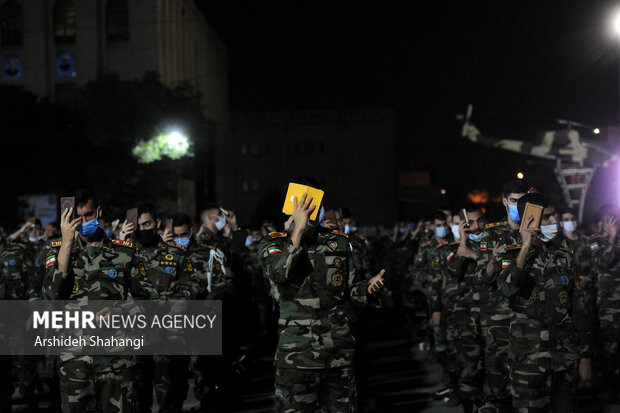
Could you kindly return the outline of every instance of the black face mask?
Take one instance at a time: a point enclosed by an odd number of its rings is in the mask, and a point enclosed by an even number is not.
[[[158,235],[156,230],[136,230],[136,236],[139,243],[141,245],[144,247],[151,247],[157,244],[158,240]]]

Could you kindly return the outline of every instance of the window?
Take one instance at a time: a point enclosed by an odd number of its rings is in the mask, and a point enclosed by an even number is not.
[[[22,43],[22,13],[21,6],[14,0],[7,0],[2,6],[0,10],[0,33],[2,46],[21,45]]]
[[[16,80],[21,78],[22,72],[22,64],[20,56],[5,56],[3,64],[3,78],[6,80]]]
[[[107,39],[110,41],[122,41],[129,40],[129,9],[127,0],[108,0],[106,4],[106,23]]]
[[[71,0],[58,0],[54,3],[53,10],[53,16],[54,38],[55,43],[74,43],[76,34],[76,16],[75,3]]]
[[[249,185],[247,180],[244,180],[242,184],[242,188],[243,192],[248,192],[249,190]]]
[[[241,148],[241,153],[244,157],[245,156],[248,154],[248,149],[246,144],[243,144]]]
[[[259,180],[255,179],[252,183],[252,190],[256,192],[257,191],[258,191],[260,187]]]

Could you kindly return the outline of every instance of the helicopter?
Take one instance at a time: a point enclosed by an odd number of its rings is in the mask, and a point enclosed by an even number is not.
[[[469,104],[464,115],[457,115],[457,119],[463,121],[462,136],[475,143],[482,144],[486,146],[510,151],[529,156],[555,161],[555,174],[562,189],[563,195],[568,205],[578,210],[579,220],[583,220],[583,212],[588,189],[595,171],[600,167],[607,167],[613,162],[617,161],[620,157],[588,139],[583,139],[576,127],[588,127],[578,122],[563,120],[557,120],[559,124],[567,125],[564,129],[548,131],[538,134],[536,141],[532,143],[513,139],[498,139],[485,136],[470,122],[473,111],[473,105]]]

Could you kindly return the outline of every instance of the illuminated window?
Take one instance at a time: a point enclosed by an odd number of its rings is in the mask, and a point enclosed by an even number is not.
[[[244,157],[245,156],[248,154],[248,149],[246,144],[243,144],[241,148],[241,153]]]
[[[111,41],[120,41],[129,40],[129,9],[127,0],[108,0],[106,3],[106,21],[107,39]]]
[[[76,14],[75,3],[71,0],[58,0],[54,3],[53,10],[54,41],[57,43],[74,43],[76,35]]]
[[[244,192],[248,192],[249,190],[249,185],[247,180],[244,180],[242,186],[243,193]]]
[[[22,45],[22,13],[21,6],[14,0],[7,0],[2,6],[0,10],[0,33],[2,46],[18,45]]]

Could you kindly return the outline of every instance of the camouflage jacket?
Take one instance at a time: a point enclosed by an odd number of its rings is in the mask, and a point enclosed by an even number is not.
[[[8,241],[5,249],[0,252],[0,269],[2,273],[2,278],[0,282],[0,298],[14,300],[27,300],[35,293],[36,285],[34,278],[34,266],[32,252],[24,243]]]
[[[167,243],[160,239],[157,245],[147,248],[139,246],[136,250],[136,259],[141,262],[147,273],[146,277],[151,284],[157,291],[160,296],[165,296],[170,299],[193,299],[198,295],[200,287],[198,278],[194,271],[193,264],[191,260],[186,254],[185,248],[181,245],[170,242]]]
[[[360,277],[364,279],[370,279],[374,275],[371,268],[370,259],[365,237],[356,233],[351,233],[348,238],[353,248],[353,257],[356,268],[356,272],[358,272]]]
[[[470,324],[472,308],[476,306],[478,301],[476,295],[478,294],[479,286],[476,274],[476,260],[469,258],[459,256],[455,251],[452,256],[448,256],[446,270],[448,277],[447,285],[455,285],[456,290],[452,302],[452,318],[455,324],[462,325],[466,325]],[[467,238],[466,246],[474,251],[479,251],[479,244]],[[447,295],[448,286],[446,286],[446,293]]]
[[[413,274],[414,278],[427,287],[428,292],[431,312],[441,312],[441,295],[444,282],[445,260],[450,252],[448,248],[442,248],[450,243],[447,241],[439,241],[434,236],[432,239],[421,244],[415,258]],[[428,281],[429,276],[432,279]]]
[[[318,227],[316,236],[313,240],[303,239],[299,248],[293,246],[289,232],[271,233],[261,241],[260,248],[265,275],[269,278],[276,290],[275,296],[280,307],[279,338],[275,359],[276,368],[289,368],[320,369],[352,365],[355,343],[350,331],[347,306],[352,301],[360,305],[366,304],[368,282],[357,277],[352,259],[352,248],[346,236]]]
[[[497,277],[501,269],[498,265],[494,265],[494,271],[491,277],[487,277],[487,265],[491,259],[494,248],[498,245],[510,245],[515,244],[519,236],[518,230],[511,230],[508,221],[501,221],[503,222],[490,223],[486,225],[478,250],[478,259],[476,265],[476,275],[479,285],[480,320],[481,326],[508,326],[510,321],[510,316],[512,312],[505,297],[500,294],[497,288]]]
[[[456,300],[459,293],[459,280],[453,277],[448,277],[448,265],[455,257],[460,242],[453,242],[437,246],[440,261],[439,270],[435,271],[437,275],[434,279],[434,284],[431,289],[431,296],[432,310],[441,312],[451,317],[451,310]]]
[[[187,253],[190,258],[199,283],[199,292],[196,298],[201,299],[221,300],[225,293],[229,293],[232,289],[232,280],[226,269],[226,260],[224,252],[212,245],[206,243],[198,244],[192,241],[188,247]]]
[[[592,237],[589,241],[589,248],[592,254],[592,260],[596,268],[596,278],[595,282],[596,294],[596,301],[599,312],[599,321],[602,323],[618,323],[620,318],[620,235],[617,236],[613,244],[609,242],[609,236],[604,233],[599,236]]]
[[[58,268],[57,256],[63,241],[53,241],[46,262],[46,272],[42,292],[43,298],[51,300],[78,300],[82,299],[101,300],[123,300],[129,298],[149,300],[159,298],[159,294],[148,281],[146,267],[135,254],[135,249],[129,241],[113,240],[104,235],[100,245],[94,256],[89,256],[85,243],[79,236],[74,240],[71,249],[71,261],[68,273],[61,273]]]
[[[501,268],[498,278],[499,289],[502,295],[509,300],[510,308],[514,311],[511,322],[511,336],[517,352],[525,353],[536,350],[537,345],[541,345],[540,352],[546,348],[550,350],[555,370],[563,370],[567,359],[574,361],[582,357],[591,357],[590,322],[571,250],[564,245],[560,249],[551,243],[534,244],[528,252],[523,269],[519,269],[515,263],[521,250],[520,236],[516,243],[501,249],[495,259]],[[536,346],[532,347],[532,341]]]

